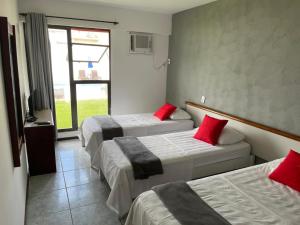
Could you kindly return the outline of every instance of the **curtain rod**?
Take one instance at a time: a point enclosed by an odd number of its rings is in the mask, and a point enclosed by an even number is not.
[[[119,24],[119,22],[113,21],[98,20],[88,19],[76,18],[68,17],[52,16],[46,15],[47,18],[56,18],[63,19],[76,20],[81,21],[96,22],[107,23],[117,25]],[[18,15],[25,16],[28,14],[26,13],[21,13]]]

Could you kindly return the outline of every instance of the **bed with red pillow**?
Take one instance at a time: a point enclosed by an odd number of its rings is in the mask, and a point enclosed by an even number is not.
[[[119,145],[113,140],[104,142],[102,148],[96,153],[94,165],[102,171],[101,176],[106,179],[111,189],[107,202],[109,207],[121,216],[127,214],[133,199],[143,192],[148,190],[155,185],[181,180],[186,181],[215,174],[221,173],[245,167],[252,165],[253,159],[250,145],[244,141],[244,136],[229,127],[224,127],[227,122],[219,121],[216,119],[207,117],[198,128],[188,131],[142,137],[138,137],[138,140],[152,153],[160,159],[164,173],[151,176],[146,179],[135,179],[134,172],[131,162],[126,156]],[[222,144],[210,142],[209,138],[216,140]],[[205,133],[207,140],[200,140]],[[219,123],[223,124],[222,129]]]
[[[181,119],[170,119],[175,112],[177,108],[172,105],[167,103],[161,107],[154,113],[129,114],[125,115],[117,115],[109,116],[112,120],[116,122],[122,128],[124,136],[131,136],[138,137],[150,135],[169,133],[176,132],[191,130],[194,128],[194,123],[190,117],[185,117]],[[91,155],[91,162],[93,163],[94,156],[97,151],[101,147],[103,140],[103,134],[101,125],[99,123],[100,119],[107,116],[93,116],[84,120],[81,125],[79,130],[80,132],[80,138],[82,142],[82,146],[86,148],[84,149]]]
[[[285,159],[279,159],[271,162],[205,178],[187,182],[187,185],[211,208],[222,217],[230,224],[251,224],[264,225],[268,224],[277,225],[296,225],[300,224],[300,194],[299,190],[300,176],[300,154],[292,150]],[[126,225],[136,225],[140,224],[147,225],[160,224],[156,221],[163,221],[163,225],[178,225],[180,224],[171,212],[167,208],[155,192],[151,190],[144,193],[137,197],[133,203],[127,218]],[[200,220],[198,224],[202,224]]]

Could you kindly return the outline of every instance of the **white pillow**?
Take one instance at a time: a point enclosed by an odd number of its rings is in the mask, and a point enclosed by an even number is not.
[[[222,132],[219,138],[218,143],[220,145],[228,145],[238,143],[244,140],[245,138],[244,134],[241,133],[234,129],[229,127],[225,127]]]
[[[175,110],[176,111],[171,114],[170,119],[175,120],[187,120],[191,119],[191,116],[185,111],[179,108],[178,108]]]

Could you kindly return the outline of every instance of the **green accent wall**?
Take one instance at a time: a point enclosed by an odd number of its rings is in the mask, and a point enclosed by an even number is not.
[[[167,102],[183,106],[186,100],[200,103],[202,94],[206,97],[206,105],[213,108],[295,134],[300,134],[300,0],[220,0],[215,2],[178,13],[173,15],[172,35],[170,39],[169,57],[171,58],[171,64],[168,68],[167,89]]]

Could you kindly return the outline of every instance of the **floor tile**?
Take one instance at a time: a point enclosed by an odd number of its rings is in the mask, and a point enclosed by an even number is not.
[[[69,208],[68,200],[66,191],[67,190],[63,189],[62,190],[58,190],[44,195],[37,195],[30,198],[28,198],[27,209],[27,218],[32,218],[46,215],[50,213],[60,212],[61,211],[68,210]]]
[[[56,160],[60,160],[60,156],[58,151],[57,153],[55,150],[55,154]]]
[[[28,189],[29,196],[36,195],[44,194],[57,190],[65,188],[65,185],[63,173],[59,172],[55,173],[54,173],[36,176],[31,176],[29,180],[29,191]]]
[[[92,182],[97,180],[100,182],[99,176],[98,175],[93,169],[89,168],[87,168],[83,169],[75,170],[64,172],[64,176],[67,188],[68,187],[70,187],[84,184]]]
[[[60,159],[66,159],[81,158],[90,159],[90,157],[88,153],[84,150],[78,150],[74,149],[76,150],[71,150],[59,151]]]
[[[73,150],[80,150],[82,149],[81,142],[77,139],[73,140],[59,141],[58,141],[55,146],[58,151],[63,151],[72,149]]]
[[[100,202],[105,205],[106,200],[108,196],[108,194],[103,184],[99,181],[95,181],[95,182],[73,187],[67,189],[70,205],[71,208],[74,208],[91,204],[95,203]]]
[[[26,225],[72,225],[72,220],[70,210],[66,210],[68,211],[65,211],[54,213],[49,214],[35,217],[27,218],[26,223]]]
[[[98,204],[94,204],[86,206],[73,209],[71,209],[72,216],[74,225],[120,225],[120,223],[117,216],[114,212],[107,208],[105,204],[101,203],[96,203]]]
[[[79,169],[86,168],[90,168],[91,166],[90,160],[86,158],[82,158],[81,157],[77,158],[70,158],[62,159],[61,158],[62,166],[63,171],[67,171]]]
[[[60,160],[56,160],[56,171],[58,172],[62,172],[61,160],[60,162]]]
[[[90,168],[90,158],[87,152],[82,148],[79,140],[70,140],[66,141],[59,141],[56,146],[56,153],[57,173],[31,177],[30,180],[28,194],[29,192],[26,211],[27,225],[99,225],[120,225],[117,215],[106,206],[106,201],[109,193],[109,189],[106,183],[100,181],[97,173]],[[70,205],[72,209],[70,210]]]

